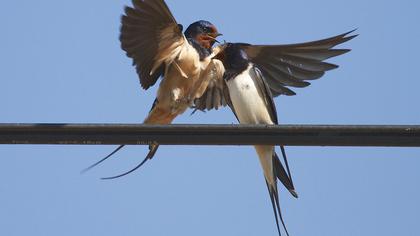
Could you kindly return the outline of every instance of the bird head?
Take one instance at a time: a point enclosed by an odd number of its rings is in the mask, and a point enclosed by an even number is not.
[[[246,68],[249,62],[248,56],[245,52],[242,47],[248,44],[236,43],[227,43],[223,45],[221,51],[213,58],[218,60],[223,61],[222,62],[226,69],[241,69]]]
[[[216,38],[221,35],[213,24],[207,21],[201,20],[196,22],[195,22],[188,27],[185,32],[186,39],[187,38],[193,40],[198,43],[202,47],[207,49],[211,49],[215,42],[218,42]]]

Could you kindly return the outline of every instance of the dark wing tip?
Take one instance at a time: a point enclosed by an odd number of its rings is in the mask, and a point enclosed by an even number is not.
[[[359,37],[359,34],[351,35],[350,34],[354,33],[357,29],[357,28],[342,34],[336,37],[340,40],[337,40],[337,43],[334,47],[340,44],[344,43],[353,39],[357,37],[358,35]]]
[[[289,190],[289,191],[292,195],[293,197],[298,198],[298,193],[293,189],[294,190]]]
[[[293,91],[287,88],[286,88],[282,94],[286,95],[287,96],[292,96],[296,95],[296,92]]]
[[[336,55],[331,56],[333,57],[338,56],[349,52],[352,50],[350,49],[330,49],[330,51],[332,51],[336,53]],[[327,59],[329,59],[328,57]]]
[[[348,41],[359,36],[359,34],[354,34],[356,35],[352,35],[350,36],[344,38],[348,40],[346,41]]]
[[[346,36],[353,33],[358,30],[358,28],[354,28],[354,29],[347,32],[342,35]]]
[[[347,36],[343,37],[341,42],[338,44],[341,44],[351,40],[357,37],[358,36],[360,35],[358,34],[354,34],[356,35]]]
[[[141,82],[140,83],[141,87],[145,90],[149,90],[147,89],[151,87],[151,86],[147,84],[145,84]]]
[[[301,85],[302,83],[301,87],[303,88],[308,86],[312,84],[311,83],[306,81],[301,81]],[[321,77],[320,75],[319,77]]]

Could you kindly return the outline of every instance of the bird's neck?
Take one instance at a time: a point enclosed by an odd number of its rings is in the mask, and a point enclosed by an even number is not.
[[[199,54],[200,60],[203,60],[211,54],[211,49],[204,48],[198,41],[193,38],[187,38],[188,42],[197,50],[198,54]]]

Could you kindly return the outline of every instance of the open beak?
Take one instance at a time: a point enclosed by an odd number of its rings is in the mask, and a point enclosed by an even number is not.
[[[223,34],[218,33],[216,34],[207,34],[207,37],[213,40],[218,43],[220,43],[216,38],[223,35]]]

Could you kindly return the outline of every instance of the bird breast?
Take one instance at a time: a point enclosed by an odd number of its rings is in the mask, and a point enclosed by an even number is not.
[[[250,64],[248,68],[243,72],[234,78],[227,81],[227,85],[229,90],[230,97],[235,111],[241,124],[273,124],[270,117],[267,107],[264,101],[264,97],[265,95],[258,86],[255,80],[260,78],[253,78],[252,73],[249,71],[252,70],[252,64]]]
[[[157,99],[162,106],[171,108],[171,113],[180,114],[184,112],[191,104],[192,98],[192,94],[195,94],[195,90],[199,88],[200,86],[200,76],[202,72],[210,63],[210,59],[200,61],[198,52],[188,43],[185,43],[177,52],[173,52],[173,55],[167,58],[172,58],[167,65],[164,78],[160,84],[157,95]]]
[[[198,53],[189,43],[185,43],[183,47],[181,49],[178,55],[175,59],[174,62],[182,71],[181,73],[185,74],[188,78],[195,77],[199,74],[202,67],[200,60],[200,57]]]

